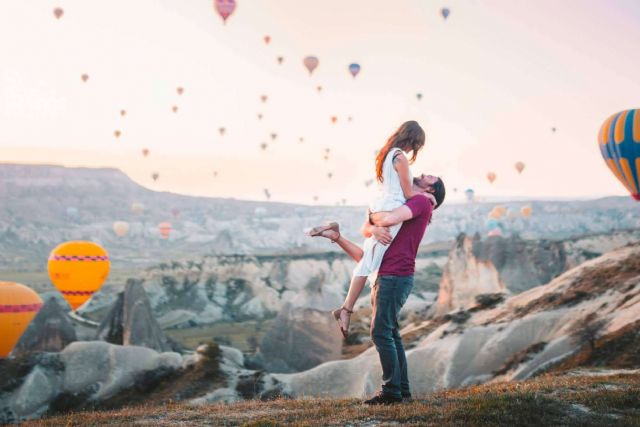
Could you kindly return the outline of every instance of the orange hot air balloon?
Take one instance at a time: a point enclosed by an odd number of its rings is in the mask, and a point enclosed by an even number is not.
[[[312,74],[314,70],[318,67],[319,63],[319,61],[317,57],[313,56],[308,56],[304,58],[303,63],[309,72],[310,76]]]
[[[172,228],[172,224],[168,222],[163,222],[159,224],[158,223],[158,227],[162,238],[164,239],[168,239],[170,235]]]
[[[121,135],[121,131],[119,130],[115,130],[114,132],[114,136],[117,138],[119,138]]]
[[[58,7],[56,7],[55,9],[54,7],[53,13],[56,19],[60,19],[63,15],[64,14],[64,10],[62,8]]]
[[[337,121],[337,117],[336,116],[333,116],[331,117],[331,121],[334,125]]]
[[[109,274],[110,264],[108,253],[98,244],[88,241],[69,241],[59,245],[50,254],[48,262],[48,271],[50,279],[58,290],[69,304],[74,311],[87,301],[99,290]]]
[[[266,95],[261,95],[260,98],[262,103],[266,103],[268,99],[268,96]]]
[[[127,235],[129,231],[130,225],[129,227],[129,223],[122,221],[115,221],[113,225],[113,229],[115,233],[118,237],[123,237]]]
[[[214,6],[219,15],[221,16],[225,25],[228,18],[234,11],[236,7],[236,0],[214,0]]]
[[[120,114],[122,117],[126,116],[127,113],[126,110],[122,109],[121,111],[120,109]]]
[[[496,179],[496,174],[493,172],[489,172],[487,175],[487,177],[488,181],[492,184]]]
[[[519,174],[521,174],[525,167],[525,164],[523,162],[519,161],[515,163],[515,167]]]
[[[177,86],[176,91],[178,95],[182,95],[184,91],[184,88],[182,87],[178,87]]]
[[[42,301],[38,294],[28,287],[21,284],[10,282],[0,282],[0,358],[7,358],[30,323],[36,315],[42,306]]]
[[[172,109],[173,113],[177,113],[178,111],[178,106],[174,106],[176,105],[172,106]]]
[[[270,43],[271,39],[272,38],[268,35],[266,35],[263,37],[264,43],[268,45]]]
[[[83,74],[81,75],[81,79],[83,82],[87,82],[89,78],[89,75],[87,74]]]
[[[529,218],[532,214],[532,207],[527,205],[528,206],[523,206],[521,209],[521,215],[526,218]]]

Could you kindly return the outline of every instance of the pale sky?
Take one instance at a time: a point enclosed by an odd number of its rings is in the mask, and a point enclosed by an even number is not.
[[[444,176],[450,199],[462,199],[465,188],[472,186],[481,197],[580,198],[627,194],[600,158],[596,140],[599,127],[608,116],[620,110],[640,107],[640,1],[634,0],[241,0],[225,26],[209,0],[3,0],[0,16],[0,161],[118,167],[145,187],[188,194],[264,200],[263,189],[268,187],[275,201],[311,203],[314,195],[328,205],[344,198],[351,204],[365,204],[370,196],[363,183],[374,176],[373,154],[402,121],[413,119],[421,123],[427,132],[427,145],[412,168],[414,173],[435,173]],[[306,54],[318,56],[320,64],[311,77],[301,63]],[[358,61],[363,71],[353,80],[347,66]],[[518,159],[527,163],[524,173],[518,176],[513,165]],[[491,170],[499,176],[492,186],[484,177]],[[56,21],[53,8],[60,6],[66,14]],[[444,6],[452,11],[446,22],[439,13]],[[323,159],[325,147],[331,150],[329,162]],[[149,148],[151,155],[143,159],[141,148]],[[161,173],[157,183],[150,178],[153,171]],[[259,101],[262,93],[270,97],[266,105]],[[217,129],[223,125],[228,130],[222,138]],[[86,84],[80,80],[83,73],[91,76]],[[273,38],[268,46],[263,41],[264,34]],[[178,86],[185,87],[182,97],[175,92]],[[265,152],[259,148],[262,142],[270,144]],[[272,144],[270,133],[279,134]],[[116,140],[114,130],[123,132]]]

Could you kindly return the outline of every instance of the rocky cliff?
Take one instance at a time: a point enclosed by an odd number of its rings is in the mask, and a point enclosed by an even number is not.
[[[13,356],[18,356],[22,354],[33,352],[57,352],[61,351],[69,344],[77,340],[75,328],[68,318],[64,310],[56,298],[50,297],[46,301],[36,316],[30,324],[13,351]]]

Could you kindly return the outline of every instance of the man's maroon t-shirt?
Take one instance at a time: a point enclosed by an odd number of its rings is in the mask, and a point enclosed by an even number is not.
[[[431,218],[433,210],[433,205],[431,201],[423,196],[415,196],[408,200],[405,205],[410,209],[413,215],[412,219],[405,221],[384,255],[380,268],[378,272],[378,276],[409,276],[414,274],[415,270],[415,260],[419,246]]]

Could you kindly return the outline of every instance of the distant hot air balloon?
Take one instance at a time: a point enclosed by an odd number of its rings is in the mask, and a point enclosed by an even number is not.
[[[58,7],[57,7],[53,9],[53,13],[56,19],[60,19],[64,14],[64,10],[62,8]]]
[[[218,172],[216,171],[214,171],[213,174],[214,177],[217,177],[218,176]]]
[[[27,328],[42,306],[42,301],[38,294],[28,287],[19,283],[9,282],[0,282],[0,358],[7,358]]]
[[[319,64],[319,61],[317,57],[313,56],[308,56],[304,58],[303,63],[309,72],[310,76]]]
[[[314,203],[315,201],[316,203],[319,199],[319,197],[317,196],[313,196]]]
[[[221,16],[225,25],[228,18],[234,11],[236,7],[236,0],[214,0],[214,6],[219,15]]]
[[[519,174],[521,174],[525,167],[525,164],[523,162],[519,161],[515,163],[515,167]]]
[[[327,175],[328,179],[330,179],[334,176],[333,175],[330,171]]]
[[[599,132],[598,141],[601,154],[605,162],[611,171],[629,192],[636,201],[640,201],[640,184],[639,180],[640,174],[640,109],[629,109],[617,113],[609,117],[602,125]]]
[[[262,120],[263,116],[263,115],[262,113],[258,113],[257,116],[259,120]]]
[[[421,100],[423,96],[422,93],[418,93],[417,92],[416,97],[419,102]]]
[[[487,177],[488,181],[492,184],[496,179],[496,174],[493,172],[489,172],[487,175]]]
[[[103,248],[95,243],[87,241],[69,241],[59,245],[50,254],[48,262],[48,271],[50,279],[74,311],[89,299],[99,290],[109,274],[110,266],[109,256]]]
[[[522,216],[526,218],[529,218],[532,214],[532,207],[527,205],[525,206],[523,206],[520,211]]]
[[[497,219],[493,218],[489,218],[486,222],[486,225],[487,229],[491,230],[494,229],[499,228],[500,225]]]
[[[552,127],[551,129],[552,133],[556,133],[557,130],[556,127]]]
[[[89,77],[89,75],[87,74],[82,74],[81,76],[81,80],[86,83],[88,81]]]
[[[473,202],[475,197],[475,192],[473,189],[469,188],[465,191],[465,195],[468,202]]]
[[[369,179],[364,182],[365,187],[369,187],[373,184],[374,180],[373,179]]]
[[[270,200],[271,196],[271,194],[269,190],[268,189],[264,189],[264,193],[266,198],[268,199],[266,200]]]
[[[304,143],[304,138],[303,137],[299,137],[299,143]]]
[[[497,228],[490,230],[487,234],[488,237],[501,237],[502,235],[502,229],[500,228]]]
[[[177,86],[176,91],[178,95],[182,95],[184,91],[184,88],[182,87],[178,87]]]
[[[271,135],[270,135],[272,140],[276,140],[277,136],[277,133],[271,133]]]
[[[224,127],[220,127],[218,130],[221,136],[224,136],[225,132],[226,132],[226,128]]]
[[[283,56],[279,56],[276,58],[279,65],[281,65],[283,63],[284,59],[284,57]]]
[[[263,38],[265,44],[268,45],[270,43],[271,39],[272,38],[268,35],[265,35]]]
[[[138,202],[134,202],[133,204],[132,202],[131,208],[132,212],[137,215],[141,214],[144,210],[144,206],[143,204]]]
[[[317,92],[320,93],[322,92],[323,87],[320,85],[319,84],[316,88]]]
[[[494,209],[499,213],[500,217],[504,216],[507,212],[507,208],[505,206],[499,205],[497,206],[495,206]]]
[[[123,237],[127,235],[129,231],[130,225],[129,227],[129,223],[122,221],[115,221],[113,225],[113,229],[115,233],[118,237]]]
[[[267,144],[263,142],[263,143],[260,144],[260,148],[264,151],[266,150],[268,146]]]
[[[174,207],[171,209],[171,213],[174,218],[178,218],[180,214],[180,210],[178,208]]]
[[[353,119],[352,116],[348,116],[348,122],[352,122]]]
[[[159,177],[159,173],[155,172],[152,175],[152,179],[155,181],[157,181]]]
[[[150,151],[148,150],[150,149],[144,148],[142,151],[143,156],[146,157],[148,156]]]
[[[268,99],[268,96],[266,95],[262,95],[261,94],[260,99],[262,103],[266,103]]]
[[[442,8],[441,10],[441,14],[445,20],[447,19],[450,13],[450,10],[447,8]]]
[[[121,135],[121,131],[119,130],[115,130],[114,132],[114,136],[117,138],[119,138]]]
[[[334,124],[336,123],[338,118],[336,116],[332,116],[331,118],[331,122]]]
[[[348,66],[349,71],[354,78],[358,75],[361,69],[361,67],[360,65],[356,63],[353,63]]]
[[[172,224],[168,222],[163,222],[158,224],[158,227],[160,234],[163,239],[168,239],[172,230]]]
[[[327,154],[324,155],[324,160],[328,160],[327,161],[329,160],[329,155]]]
[[[175,105],[171,107],[173,108],[172,109],[173,113],[177,113],[179,108],[179,107]]]
[[[120,109],[120,114],[122,117],[126,116],[126,112],[127,114],[126,110],[122,109],[121,111]]]

